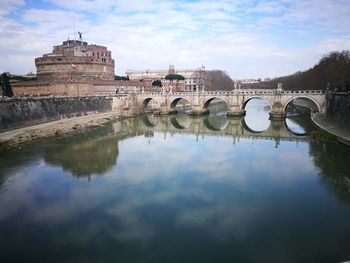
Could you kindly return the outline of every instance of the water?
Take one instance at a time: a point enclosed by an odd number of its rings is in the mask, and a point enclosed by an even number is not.
[[[310,142],[306,136],[297,134],[283,122],[272,122],[262,118],[261,114],[268,116],[268,109],[261,111],[261,102],[248,102],[246,119],[227,119],[219,114],[202,117],[190,117],[184,114],[168,117],[144,117],[129,119],[78,135],[48,140],[24,146],[20,149],[0,153],[0,262],[342,262],[350,259],[350,149],[342,145]],[[305,119],[293,121],[294,127],[307,133],[311,126],[304,127]]]

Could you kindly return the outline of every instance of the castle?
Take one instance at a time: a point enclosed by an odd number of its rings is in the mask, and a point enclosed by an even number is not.
[[[119,92],[130,93],[145,91],[159,92],[164,91],[193,91],[201,89],[204,85],[205,71],[204,67],[193,70],[175,70],[173,65],[167,70],[127,71],[128,80],[115,80],[115,61],[107,47],[94,44],[89,44],[82,40],[80,32],[80,36],[79,40],[65,40],[61,45],[53,46],[53,51],[35,59],[35,63],[37,71],[37,80],[16,81],[11,83],[12,88],[15,96],[75,96],[98,95],[111,95]],[[175,83],[165,79],[166,74],[176,74],[184,75],[185,80],[176,81]],[[156,86],[152,85],[155,80],[161,80],[163,87]]]
[[[35,59],[35,63],[37,71],[37,80],[31,81],[21,81],[12,84],[15,95],[22,96],[48,96],[52,95],[69,96],[77,96],[94,95],[100,86],[108,86],[115,94],[117,82],[115,80],[115,73],[114,75],[115,62],[110,51],[104,46],[89,44],[81,39],[79,40],[66,40],[60,45],[54,46],[52,53],[49,53]]]
[[[84,81],[107,80],[114,80],[114,73],[115,61],[111,58],[111,53],[106,47],[98,45],[92,45],[80,40],[66,40],[62,45],[54,46],[53,53],[45,54],[41,57],[35,59],[35,63],[37,70],[38,81],[49,81],[58,82],[75,80]]]

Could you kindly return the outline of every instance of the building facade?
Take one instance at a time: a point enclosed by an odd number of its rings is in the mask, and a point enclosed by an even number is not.
[[[54,46],[53,53],[45,54],[41,57],[35,59],[35,63],[37,70],[38,81],[50,81],[59,82],[79,80],[80,81],[107,80],[114,80],[114,72],[115,62],[112,58],[111,53],[105,46],[95,45],[89,44],[81,40],[66,40],[62,45]]]
[[[175,69],[173,65],[170,65],[168,70],[146,70],[142,71],[128,70],[126,71],[126,75],[128,75],[130,79],[135,80],[145,79],[150,80],[161,80],[164,87],[168,87],[170,85],[176,87],[177,91],[194,91],[203,89],[204,87],[206,72],[204,66],[196,69]],[[169,74],[177,74],[182,75],[185,79],[184,81],[180,81],[175,84],[171,83],[164,78]]]
[[[37,71],[37,80],[25,81],[18,81],[12,84],[15,95],[20,96],[53,96],[57,95],[64,96],[76,96],[95,95],[99,87],[110,87],[111,93],[115,94],[118,90],[119,83],[115,81],[115,76],[114,72],[115,62],[110,51],[105,46],[90,44],[81,40],[68,40],[61,44],[53,47],[53,51],[35,59],[35,63]]]

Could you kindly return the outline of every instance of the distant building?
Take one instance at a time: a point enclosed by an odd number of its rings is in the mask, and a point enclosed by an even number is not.
[[[177,74],[182,75],[185,79],[185,81],[180,81],[176,83],[177,87],[177,91],[193,91],[200,90],[204,87],[205,79],[205,67],[203,66],[199,68],[195,69],[175,69],[173,65],[170,65],[168,70],[145,70],[141,71],[129,70],[126,71],[126,75],[128,75],[131,80],[137,80],[144,79],[149,81],[152,80],[161,80],[164,87],[168,87],[170,85],[169,81],[165,80],[166,75],[171,74]],[[173,82],[174,86],[175,88],[175,84]]]
[[[239,82],[243,85],[244,84],[255,84],[260,83],[260,80],[254,79],[242,79],[238,80],[234,80],[238,82]]]

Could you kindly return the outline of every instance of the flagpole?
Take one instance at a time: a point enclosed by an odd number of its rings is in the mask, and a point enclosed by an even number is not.
[[[74,34],[74,45],[76,42],[76,36],[75,23],[75,18],[73,15],[73,20]]]

